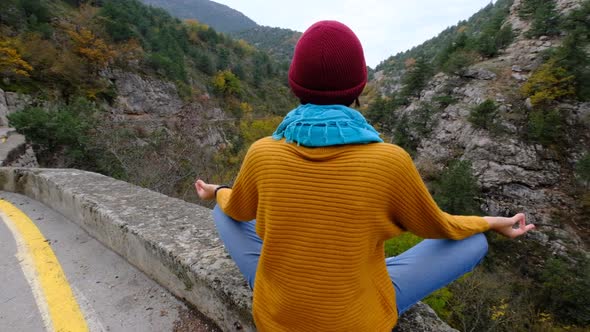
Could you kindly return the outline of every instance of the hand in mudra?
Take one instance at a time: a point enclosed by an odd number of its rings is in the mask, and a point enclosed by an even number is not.
[[[495,231],[504,236],[510,238],[515,238],[525,234],[529,231],[534,229],[536,227],[532,224],[526,224],[526,218],[523,213],[519,213],[510,218],[504,217],[483,217],[488,221],[490,225],[490,229]],[[513,227],[518,224],[518,228]]]
[[[202,180],[198,179],[195,183],[195,188],[198,195],[200,199],[205,200],[211,200],[215,198],[215,190],[220,186],[218,185],[212,184],[208,184]]]

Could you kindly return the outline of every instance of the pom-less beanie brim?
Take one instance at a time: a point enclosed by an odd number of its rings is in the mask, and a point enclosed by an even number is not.
[[[350,28],[338,21],[319,21],[306,30],[297,43],[289,71],[289,84],[294,94],[299,98],[302,103],[308,103],[324,105],[329,104],[351,105],[362,92],[367,80],[367,70],[362,46],[358,38]]]
[[[324,91],[320,90],[314,90],[308,89],[289,78],[289,83],[291,88],[294,93],[300,100],[302,104],[311,103],[321,105],[337,104],[346,105],[351,105],[362,92],[366,84],[366,81],[362,81],[354,87],[343,90],[328,90]]]

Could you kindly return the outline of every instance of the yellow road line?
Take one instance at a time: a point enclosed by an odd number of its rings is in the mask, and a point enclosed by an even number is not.
[[[42,234],[32,221],[21,211],[10,203],[4,200],[0,200],[0,214],[15,238],[21,258],[21,266],[30,284],[47,328],[57,332],[69,332],[88,331],[88,327],[63,271],[53,251]]]

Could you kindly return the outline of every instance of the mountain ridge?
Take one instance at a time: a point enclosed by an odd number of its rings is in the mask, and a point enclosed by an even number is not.
[[[198,0],[194,1],[182,0],[142,0],[144,3],[164,9],[168,11],[173,15],[181,19],[195,19],[202,23],[209,25],[216,30],[227,34],[234,38],[244,40],[259,49],[265,51],[280,62],[287,66],[292,57],[296,43],[301,33],[293,30],[279,27],[272,27],[260,25],[255,22],[242,13],[228,6],[208,0]]]
[[[171,1],[161,0],[141,0],[146,4],[168,10],[173,15],[181,19],[196,19],[200,22],[209,25],[219,32],[228,33],[250,29],[258,26],[257,23],[239,11],[223,4],[208,0],[175,0]]]

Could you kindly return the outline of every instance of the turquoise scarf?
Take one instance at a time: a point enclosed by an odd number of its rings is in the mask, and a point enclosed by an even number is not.
[[[310,147],[321,147],[337,145],[354,144],[363,144],[375,142],[383,142],[378,133],[365,119],[359,112],[351,108],[341,105],[322,105],[306,104],[300,106],[289,112],[273,134],[272,136],[275,140],[279,140],[284,137],[288,143],[295,142],[299,145]]]

